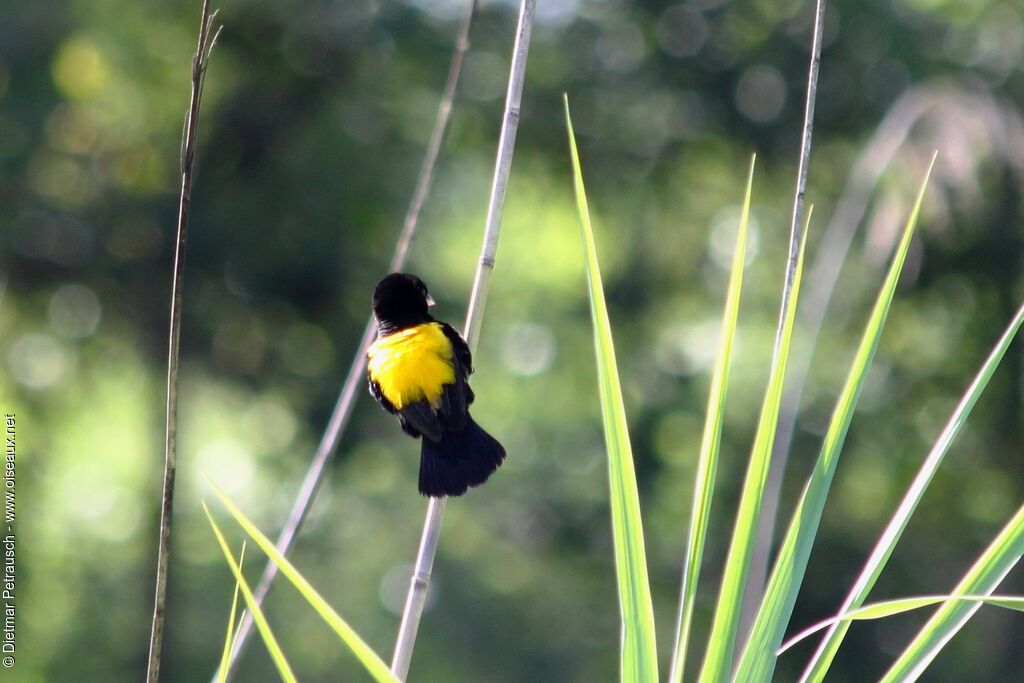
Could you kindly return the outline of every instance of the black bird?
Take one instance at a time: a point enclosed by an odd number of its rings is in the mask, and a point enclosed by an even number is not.
[[[434,319],[427,310],[434,303],[421,279],[412,274],[392,273],[381,280],[375,288],[372,304],[378,328],[378,338],[367,351],[370,392],[385,410],[398,416],[402,429],[413,438],[422,437],[419,488],[422,495],[433,497],[460,496],[470,487],[483,484],[505,459],[505,451],[501,444],[474,421],[467,410],[475,398],[467,378],[473,372],[470,348],[461,335],[447,323]]]

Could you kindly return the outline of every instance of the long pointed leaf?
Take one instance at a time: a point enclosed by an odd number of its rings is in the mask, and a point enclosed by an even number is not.
[[[726,397],[743,280],[754,170],[756,154],[751,160],[743,206],[740,218],[722,322],[720,346],[710,385],[705,422],[694,485],[694,495],[684,565],[677,624],[675,649],[673,653],[669,679],[671,683],[681,683],[684,675],[688,643],[714,489]]]
[[[923,627],[882,679],[881,683],[913,683],[930,664],[945,645],[981,606],[981,602],[966,602],[958,601],[944,603]],[[1024,554],[1024,506],[1021,506],[1013,517],[981,555],[953,591],[953,595],[976,595],[989,596]]]
[[[621,680],[630,683],[649,683],[658,681],[655,627],[647,568],[641,515],[633,460],[612,337],[580,163],[566,97],[565,110],[574,177],[574,185],[581,228],[594,331],[600,397],[608,458],[612,526],[622,625]]]
[[[226,683],[230,659],[230,654],[234,639],[237,633],[236,628],[236,615],[238,599],[240,591],[239,583],[236,581],[228,622],[226,636],[220,664],[217,675],[217,680],[221,683]],[[244,540],[238,560],[239,571],[242,571],[246,546]]]
[[[840,613],[851,611],[863,603],[874,586],[924,493],[949,449],[996,370],[1011,343],[1024,323],[1024,305],[1017,312],[970,385],[926,458],[840,609]],[[832,625],[801,678],[801,683],[822,681],[849,627],[847,622],[839,622]]]
[[[294,586],[347,646],[377,681],[392,683],[400,683],[382,660],[365,642],[276,548],[273,542],[250,521],[224,492],[211,482],[211,486],[225,507],[243,529],[279,568],[281,572]]]
[[[297,683],[296,678],[267,622],[265,617],[259,605],[256,601],[239,567],[235,562],[227,543],[223,535],[204,502],[203,507],[227,562],[236,579],[237,584],[253,617],[254,622],[282,679],[286,683]]]
[[[760,509],[774,442],[786,370],[792,337],[806,247],[806,236],[813,208],[808,210],[793,280],[793,288],[783,315],[782,333],[772,365],[741,496],[711,631],[700,677],[700,683],[717,683],[728,680],[737,636],[741,606],[756,538]]]
[[[797,506],[774,565],[765,593],[736,673],[736,681],[769,681],[775,668],[776,652],[782,640],[803,579],[824,506],[860,392],[879,342],[918,218],[931,170],[931,164],[919,190],[916,202],[867,324],[851,368],[834,410],[817,462]]]
[[[923,596],[890,600],[863,606],[839,616],[830,618],[813,625],[796,634],[784,643],[778,651],[780,655],[795,645],[814,634],[834,624],[841,622],[847,623],[860,620],[875,620],[946,602],[956,601],[975,602],[996,606],[1016,611],[1024,611],[1024,597],[1012,596],[940,595],[942,596]]]

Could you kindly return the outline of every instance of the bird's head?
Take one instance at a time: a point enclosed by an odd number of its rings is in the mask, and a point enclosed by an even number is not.
[[[383,278],[376,286],[372,300],[373,311],[380,327],[386,330],[398,330],[434,320],[427,310],[434,302],[422,280],[414,275],[406,273],[392,273]]]

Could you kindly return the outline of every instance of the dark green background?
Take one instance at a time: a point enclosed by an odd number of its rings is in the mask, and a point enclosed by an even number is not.
[[[695,652],[702,648],[770,356],[784,262],[813,4],[791,0],[693,0],[676,5],[589,0],[540,0],[501,242],[476,365],[477,419],[508,445],[509,459],[490,484],[449,506],[433,586],[411,672],[417,681],[610,681],[616,677],[619,627],[592,343],[561,108],[562,91],[570,95],[589,189],[636,457],[661,655],[667,666],[696,455],[735,225],[750,153],[758,152],[752,240],[713,518],[697,614]],[[18,668],[3,681],[77,683],[141,680],[148,639],[163,442],[166,336],[180,133],[201,2],[36,1],[0,3],[0,392],[19,422]],[[200,137],[184,291],[179,464],[164,681],[206,681],[219,656],[233,584],[199,505],[212,497],[203,475],[221,484],[266,531],[276,534],[329,414],[367,316],[369,294],[386,267],[426,144],[463,5],[455,0],[294,2],[219,2],[225,30],[210,67]],[[1021,206],[1024,9],[1014,0],[831,0],[807,200],[815,204],[810,260],[855,164],[884,121],[934,93],[872,195],[813,361],[783,497],[786,516],[806,475],[898,231],[933,148],[941,151],[916,240],[830,496],[793,625],[803,626],[834,612],[949,413],[1022,297]],[[294,562],[370,643],[388,659],[426,505],[415,490],[418,447],[363,396],[295,553]],[[1023,349],[1013,348],[915,514],[873,598],[947,592],[1022,500]],[[424,212],[410,267],[429,283],[444,317],[460,326],[479,250],[514,26],[515,3],[494,1],[480,10],[435,188]],[[1022,616],[985,607],[939,656],[927,681],[1015,681],[1024,667]],[[269,601],[269,617],[301,681],[364,681],[359,665],[290,587],[281,584]],[[852,627],[830,681],[870,681],[881,674],[927,615],[915,614]],[[261,644],[252,642],[239,681],[278,680]],[[792,680],[811,650],[804,646],[780,659],[778,680]],[[1018,569],[1000,591],[1024,592]],[[250,551],[247,573],[255,579],[263,559]],[[798,330],[796,354],[810,352]]]

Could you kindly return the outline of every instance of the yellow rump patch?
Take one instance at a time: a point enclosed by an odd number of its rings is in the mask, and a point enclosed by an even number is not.
[[[439,323],[429,323],[402,330],[377,339],[367,351],[369,377],[379,385],[382,394],[399,410],[416,401],[426,400],[436,409],[444,386],[455,382],[455,373],[452,358],[452,348]]]

